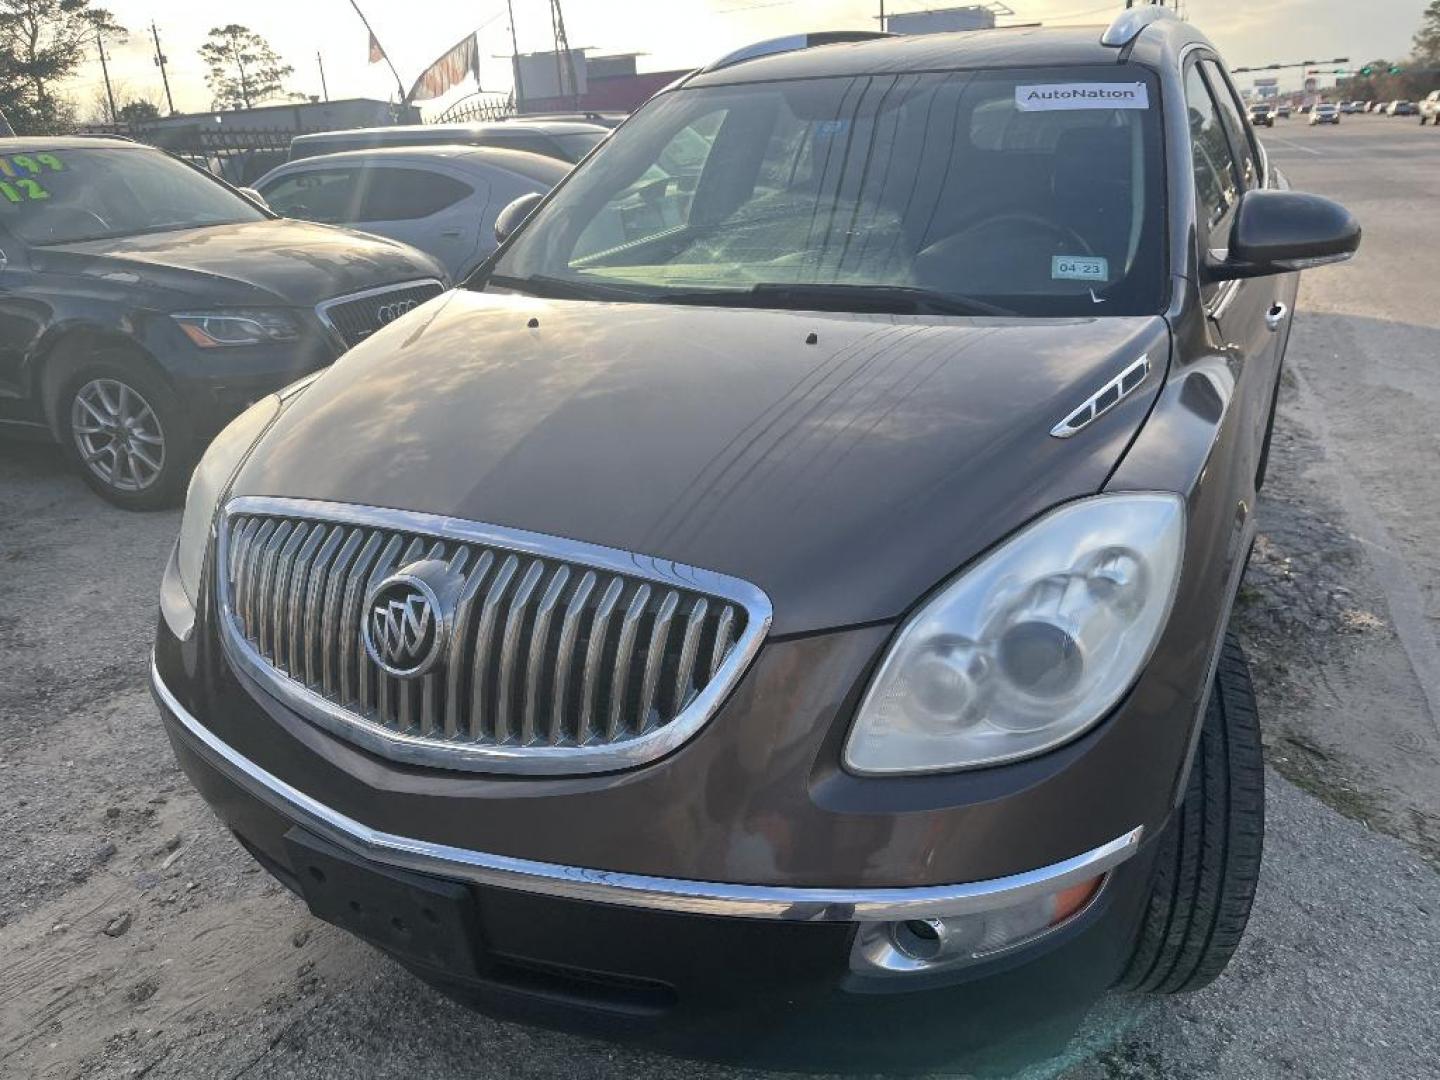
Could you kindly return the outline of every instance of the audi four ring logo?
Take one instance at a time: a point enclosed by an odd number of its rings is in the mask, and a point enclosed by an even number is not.
[[[384,326],[394,321],[415,308],[419,306],[419,301],[412,299],[405,299],[382,305],[377,309],[377,321],[380,326]]]

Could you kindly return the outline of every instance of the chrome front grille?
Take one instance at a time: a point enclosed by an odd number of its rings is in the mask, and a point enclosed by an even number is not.
[[[386,325],[444,291],[444,286],[437,280],[421,280],[373,289],[328,300],[317,306],[317,313],[323,322],[340,337],[347,348],[354,346]]]
[[[309,718],[377,752],[399,760],[474,770],[558,774],[615,770],[650,760],[675,748],[703,725],[748,664],[768,628],[771,608],[763,593],[747,583],[706,571],[550,537],[421,514],[297,500],[241,498],[229,504],[219,526],[217,583],[223,643],[232,662]],[[433,668],[409,678],[389,674],[361,633],[380,588],[401,571],[429,574],[446,596],[433,631],[440,636]]]

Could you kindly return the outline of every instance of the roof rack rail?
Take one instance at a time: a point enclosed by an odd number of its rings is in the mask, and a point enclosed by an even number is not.
[[[1117,15],[1101,36],[1101,45],[1109,47],[1124,47],[1134,40],[1144,28],[1159,20],[1176,18],[1175,12],[1171,8],[1158,3],[1153,3],[1140,7],[1128,7]]]
[[[865,41],[897,36],[888,32],[859,30],[835,30],[782,36],[748,45],[723,56],[702,68],[701,73],[711,72],[749,60],[771,55],[807,49],[823,45]]]

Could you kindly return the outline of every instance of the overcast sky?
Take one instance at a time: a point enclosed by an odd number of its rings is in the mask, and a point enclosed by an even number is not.
[[[321,93],[315,53],[322,53],[331,98],[394,96],[395,83],[383,64],[367,65],[367,32],[345,0],[100,0],[131,32],[129,43],[113,47],[112,72],[119,99],[140,95],[163,105],[163,93],[148,31],[152,18],[159,26],[176,107],[184,112],[210,108],[198,50],[211,26],[238,21],[265,37],[295,69],[289,88],[308,95]],[[570,44],[605,51],[642,52],[641,71],[695,66],[746,42],[803,30],[874,27],[879,3],[835,0],[564,0],[563,8]],[[1348,56],[1357,61],[1405,54],[1426,0],[1188,0],[1187,15],[1215,41],[1231,66]],[[504,0],[359,0],[408,87],[422,68],[467,33],[479,28],[485,89],[509,90],[510,36]],[[1122,6],[1087,0],[1009,0],[1018,20],[1068,24],[1103,23]],[[520,48],[525,52],[551,47],[549,8],[546,0],[513,0]],[[92,56],[69,87],[86,115],[102,87],[100,65]],[[891,12],[948,6],[945,2],[890,1]],[[1297,74],[1281,85],[1299,85]]]

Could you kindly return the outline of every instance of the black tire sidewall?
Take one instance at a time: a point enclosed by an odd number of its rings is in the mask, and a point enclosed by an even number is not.
[[[64,451],[89,487],[112,504],[128,510],[155,510],[173,507],[181,501],[194,463],[195,439],[178,398],[161,376],[150,371],[144,361],[122,351],[114,350],[97,353],[79,364],[61,380],[54,413],[57,433]],[[159,479],[142,491],[126,491],[113,487],[92,472],[82,459],[72,429],[72,405],[80,389],[97,378],[108,378],[127,385],[144,399],[157,416],[165,441],[165,455]]]
[[[1184,798],[1159,839],[1150,893],[1137,928],[1133,953],[1117,984],[1120,989],[1164,993],[1187,992],[1208,985],[1224,970],[1238,946],[1246,927],[1259,878],[1264,834],[1264,773],[1259,723],[1248,669],[1238,641],[1229,633],[1223,645]]]

